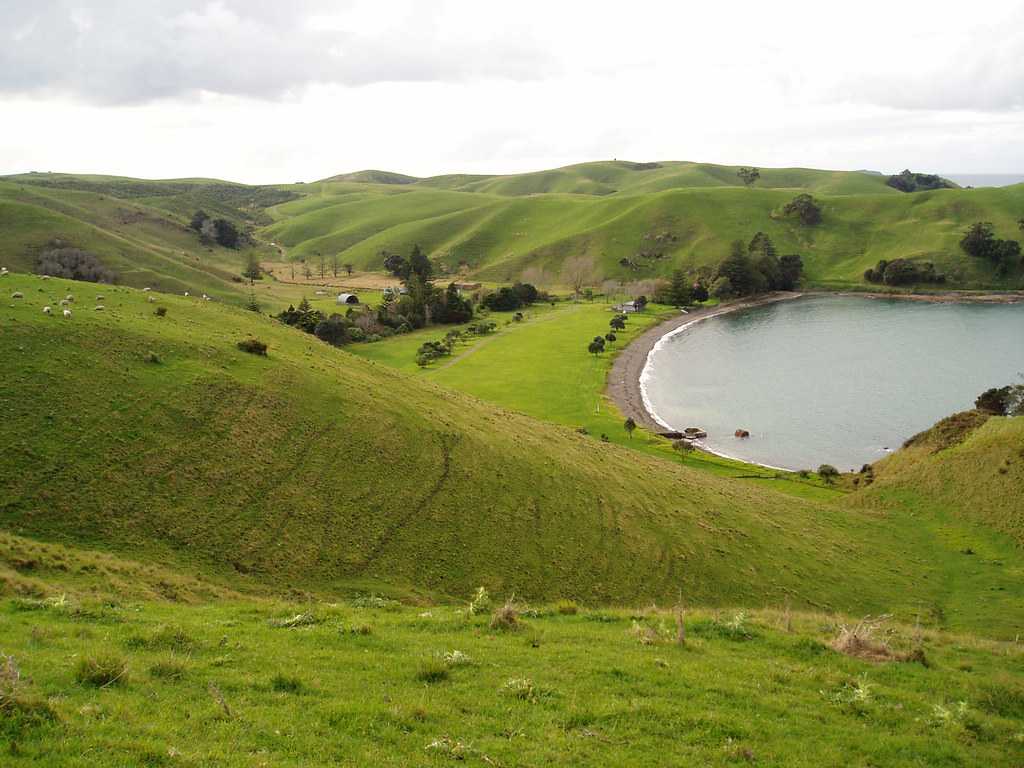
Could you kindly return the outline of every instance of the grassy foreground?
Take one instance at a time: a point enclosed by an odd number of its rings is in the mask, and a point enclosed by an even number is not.
[[[0,701],[0,752],[5,766],[175,766],[442,765],[461,760],[471,765],[526,766],[554,764],[663,766],[736,765],[1015,766],[1024,758],[1024,651],[1021,646],[889,625],[873,640],[897,655],[916,649],[915,661],[863,660],[831,649],[843,620],[827,616],[759,611],[692,611],[685,617],[686,643],[680,646],[673,613],[654,609],[578,611],[573,604],[524,610],[512,629],[491,628],[489,611],[470,616],[465,606],[435,605],[404,607],[381,598],[365,597],[341,603],[222,602],[191,607],[162,603],[9,600],[0,604],[1,652],[11,655],[21,676],[14,695]]]

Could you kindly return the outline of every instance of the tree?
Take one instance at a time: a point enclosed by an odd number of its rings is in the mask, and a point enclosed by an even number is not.
[[[384,268],[396,277],[404,281],[408,278],[411,271],[410,265],[407,259],[399,254],[382,251],[384,257],[383,262]]]
[[[692,285],[692,297],[695,302],[703,302],[708,300],[709,296],[709,292],[707,287],[703,281],[699,280]]]
[[[617,336],[614,332],[606,333],[604,337],[607,342],[613,343],[617,340]]]
[[[686,456],[695,451],[694,447],[690,441],[683,439],[678,439],[672,442],[672,448],[680,454],[681,461],[685,461]]]
[[[677,270],[673,272],[669,290],[669,297],[673,306],[684,307],[692,304],[694,300],[692,286],[689,279],[682,270]]]
[[[982,393],[975,401],[975,407],[980,410],[996,415],[1006,415],[1008,411],[1012,390],[1011,386],[1006,386],[1001,388],[991,388]]]
[[[336,313],[332,313],[327,319],[323,320],[317,324],[314,330],[314,334],[320,339],[334,346],[340,346],[344,344],[348,341],[348,321],[344,317]]]
[[[330,262],[330,266],[332,271],[332,275],[336,278],[338,274],[340,267],[340,261],[338,256],[339,255],[335,254],[331,256]]]
[[[348,276],[352,275],[354,269],[354,265],[351,263],[346,263],[343,265],[346,272]]]
[[[419,276],[423,282],[430,282],[433,272],[433,265],[417,244],[415,244],[409,258],[409,267],[411,272]]]
[[[627,417],[623,425],[630,439],[632,438],[632,435],[637,426],[635,422],[631,417]]]
[[[989,258],[997,241],[994,235],[994,225],[990,222],[974,222],[968,229],[959,243],[962,250],[970,256],[980,258]]]
[[[740,167],[737,172],[737,175],[747,188],[760,178],[759,169],[755,167]]]
[[[569,258],[564,264],[562,274],[562,281],[573,290],[574,296],[578,299],[584,285],[593,280],[594,264],[591,258],[583,256]]]
[[[326,263],[324,256],[319,252],[317,252],[317,261],[318,265],[319,273],[321,280],[325,277]]]
[[[307,279],[311,279],[312,275],[311,269],[308,263],[304,259],[303,264],[302,272],[303,270],[303,276]]]
[[[195,212],[192,216],[189,227],[197,232],[201,232],[204,224],[210,217],[201,209]]]
[[[610,327],[614,330],[618,330],[620,331],[626,329],[626,323],[621,315],[617,315],[609,320]]]
[[[251,288],[249,298],[245,308],[258,314],[261,312],[261,308],[259,304],[256,299],[255,292]]]
[[[834,466],[827,464],[821,464],[818,469],[818,475],[829,485],[833,484],[840,474]]]
[[[779,280],[778,289],[790,291],[795,289],[798,285],[801,279],[803,266],[802,259],[798,254],[784,255],[779,261]]]
[[[223,247],[230,248],[234,248],[238,247],[240,240],[240,233],[233,223],[226,219],[222,218],[213,220],[214,234],[214,240]]]
[[[603,342],[599,344],[596,340],[590,342],[588,346],[588,352],[596,356],[604,351],[604,346]]]
[[[716,279],[717,292],[713,290],[714,295],[722,298],[730,293],[737,295],[744,295],[756,292],[764,287],[765,281],[761,273],[756,273],[745,253],[745,247],[742,241],[737,240],[732,243],[730,255],[719,265],[716,274]],[[722,278],[726,278],[729,284],[727,293],[723,293],[723,288],[718,281]]]
[[[467,322],[473,317],[473,310],[472,303],[467,299],[463,298],[454,283],[450,283],[446,289],[444,303],[444,309],[440,319],[441,322],[449,324],[457,324]]]
[[[810,194],[802,193],[784,206],[783,213],[788,216],[795,213],[798,217],[802,224],[810,226],[820,223],[822,219],[822,215],[821,208]]]
[[[246,266],[242,273],[242,275],[250,280],[250,285],[253,285],[255,280],[262,278],[261,268],[257,257],[254,253],[250,253],[247,258]]]

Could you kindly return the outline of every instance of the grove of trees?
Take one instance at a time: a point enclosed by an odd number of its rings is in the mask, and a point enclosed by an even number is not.
[[[103,266],[94,254],[77,248],[69,247],[56,247],[45,250],[36,258],[35,271],[38,274],[74,280],[104,283],[116,283],[120,277],[116,272]]]
[[[964,252],[973,257],[986,259],[995,267],[997,274],[1004,276],[1014,269],[1019,264],[1021,255],[1021,247],[1018,241],[1007,239],[1000,239],[995,236],[994,225],[990,222],[976,222],[968,228],[959,244]]]
[[[242,236],[235,224],[224,218],[212,218],[202,210],[198,210],[193,214],[190,224],[190,228],[196,231],[205,242],[215,242],[223,247],[236,248],[241,244]]]

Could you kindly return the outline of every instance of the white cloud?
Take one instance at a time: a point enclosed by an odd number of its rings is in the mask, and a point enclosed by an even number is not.
[[[0,109],[6,138],[0,145],[0,172],[59,169],[161,177],[207,175],[262,182],[317,178],[369,166],[414,173],[522,171],[599,158],[684,159],[769,165],[991,172],[1024,170],[1024,7],[1013,0],[975,2],[968,18],[959,4],[873,1],[839,8],[801,1],[773,3],[543,2],[524,0],[509,6],[465,0],[291,0],[287,3],[195,0],[10,0],[0,39]]]

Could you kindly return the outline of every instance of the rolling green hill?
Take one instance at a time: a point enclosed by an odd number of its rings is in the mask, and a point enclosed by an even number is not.
[[[2,392],[0,527],[26,537],[102,549],[203,575],[230,588],[336,590],[377,583],[463,596],[479,585],[532,598],[572,597],[590,602],[619,603],[686,595],[692,602],[713,605],[804,605],[861,612],[932,612],[950,627],[978,627],[1000,634],[1024,629],[1018,586],[979,600],[980,584],[1005,583],[1003,564],[983,563],[978,582],[957,586],[958,552],[945,540],[951,530],[967,532],[1007,563],[1021,558],[1001,537],[962,520],[938,521],[927,530],[892,506],[884,517],[735,482],[519,415],[374,364],[247,311],[189,298],[11,274],[2,278],[5,291],[21,291],[25,298],[8,300],[0,325],[0,369],[8,372]],[[268,358],[244,354],[234,344],[253,334],[271,345]],[[71,319],[42,314],[68,292],[75,297]],[[167,307],[167,317],[156,317],[153,306]]]
[[[865,287],[863,272],[881,259],[909,258],[932,261],[947,278],[947,288],[1015,290],[1024,286],[1024,267],[999,277],[988,263],[963,255],[957,244],[967,226],[978,220],[992,221],[1000,238],[1020,237],[1017,222],[1024,213],[1024,185],[994,189],[951,189],[905,194],[888,187],[882,174],[804,169],[761,169],[761,178],[748,190],[738,183],[735,167],[686,162],[634,163],[610,160],[533,173],[501,176],[449,175],[421,179],[385,171],[360,171],[313,183],[254,187],[207,179],[151,181],[114,177],[35,173],[0,178],[0,257],[9,268],[30,269],[36,253],[55,238],[93,251],[132,286],[154,285],[171,292],[203,292],[237,303],[244,302],[245,288],[231,283],[245,261],[245,253],[203,246],[186,225],[198,207],[255,230],[261,258],[280,259],[271,242],[284,249],[285,258],[305,260],[334,255],[362,271],[381,271],[384,251],[406,252],[419,243],[444,272],[495,282],[519,279],[528,269],[532,280],[558,287],[566,259],[583,255],[594,261],[593,284],[609,278],[626,281],[665,277],[677,268],[713,268],[726,255],[733,239],[749,240],[757,230],[769,233],[780,253],[799,253],[804,259],[807,286],[843,289]],[[823,207],[823,223],[809,228],[782,214],[784,205],[800,192],[812,193]]]

